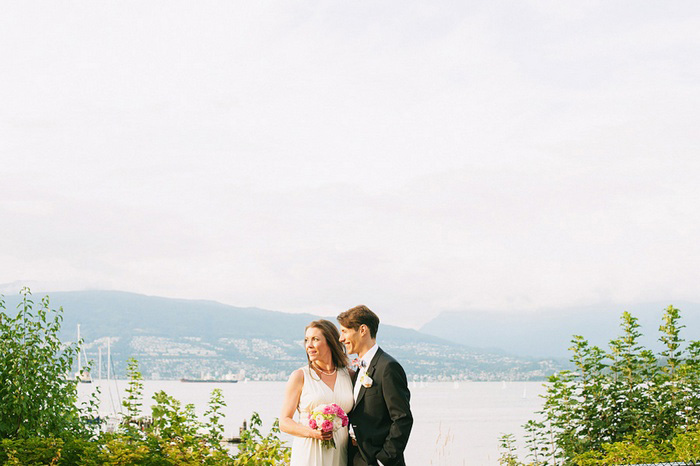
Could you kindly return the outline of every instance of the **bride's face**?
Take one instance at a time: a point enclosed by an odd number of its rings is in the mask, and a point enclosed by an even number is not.
[[[314,361],[319,360],[325,362],[330,360],[330,348],[321,330],[312,326],[306,331],[304,343],[307,354],[310,361]]]

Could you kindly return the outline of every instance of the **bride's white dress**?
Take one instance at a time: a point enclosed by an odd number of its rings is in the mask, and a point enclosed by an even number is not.
[[[304,382],[298,408],[298,422],[304,424],[308,423],[308,415],[317,405],[334,403],[338,405],[347,413],[352,409],[354,401],[352,381],[346,368],[338,369],[335,385],[333,389],[323,382],[317,374],[307,366],[301,368],[304,375]],[[323,448],[320,440],[298,437],[294,437],[292,445],[290,466],[347,466],[348,427],[342,427],[332,434],[337,448]]]

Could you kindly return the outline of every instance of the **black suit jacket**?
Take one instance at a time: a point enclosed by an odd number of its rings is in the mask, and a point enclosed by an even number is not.
[[[404,466],[405,462],[403,454],[409,437],[413,422],[410,406],[410,394],[405,373],[401,365],[393,358],[379,347],[367,369],[367,374],[372,380],[371,387],[361,386],[354,408],[349,415],[357,441],[359,449],[351,449],[350,465],[361,464],[376,465],[378,459],[385,466]],[[352,458],[359,454],[361,458]]]

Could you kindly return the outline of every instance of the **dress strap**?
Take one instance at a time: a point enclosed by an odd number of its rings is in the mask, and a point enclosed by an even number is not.
[[[307,366],[303,366],[299,369],[301,369],[303,376],[303,382],[302,389],[309,384],[309,380],[310,376],[309,371],[309,367]],[[308,411],[303,411],[300,409],[300,405],[297,405],[297,409],[296,410],[300,415],[300,417],[303,412],[306,412],[307,420],[308,418]],[[300,401],[301,403],[301,398]]]

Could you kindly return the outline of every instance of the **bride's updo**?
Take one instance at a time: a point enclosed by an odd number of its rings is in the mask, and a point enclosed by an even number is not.
[[[321,319],[310,322],[305,328],[305,332],[310,328],[316,328],[321,331],[331,351],[333,365],[337,368],[348,367],[349,361],[345,347],[340,341],[340,334],[335,324],[327,320]],[[311,366],[311,362],[309,359],[307,353],[307,359]]]

